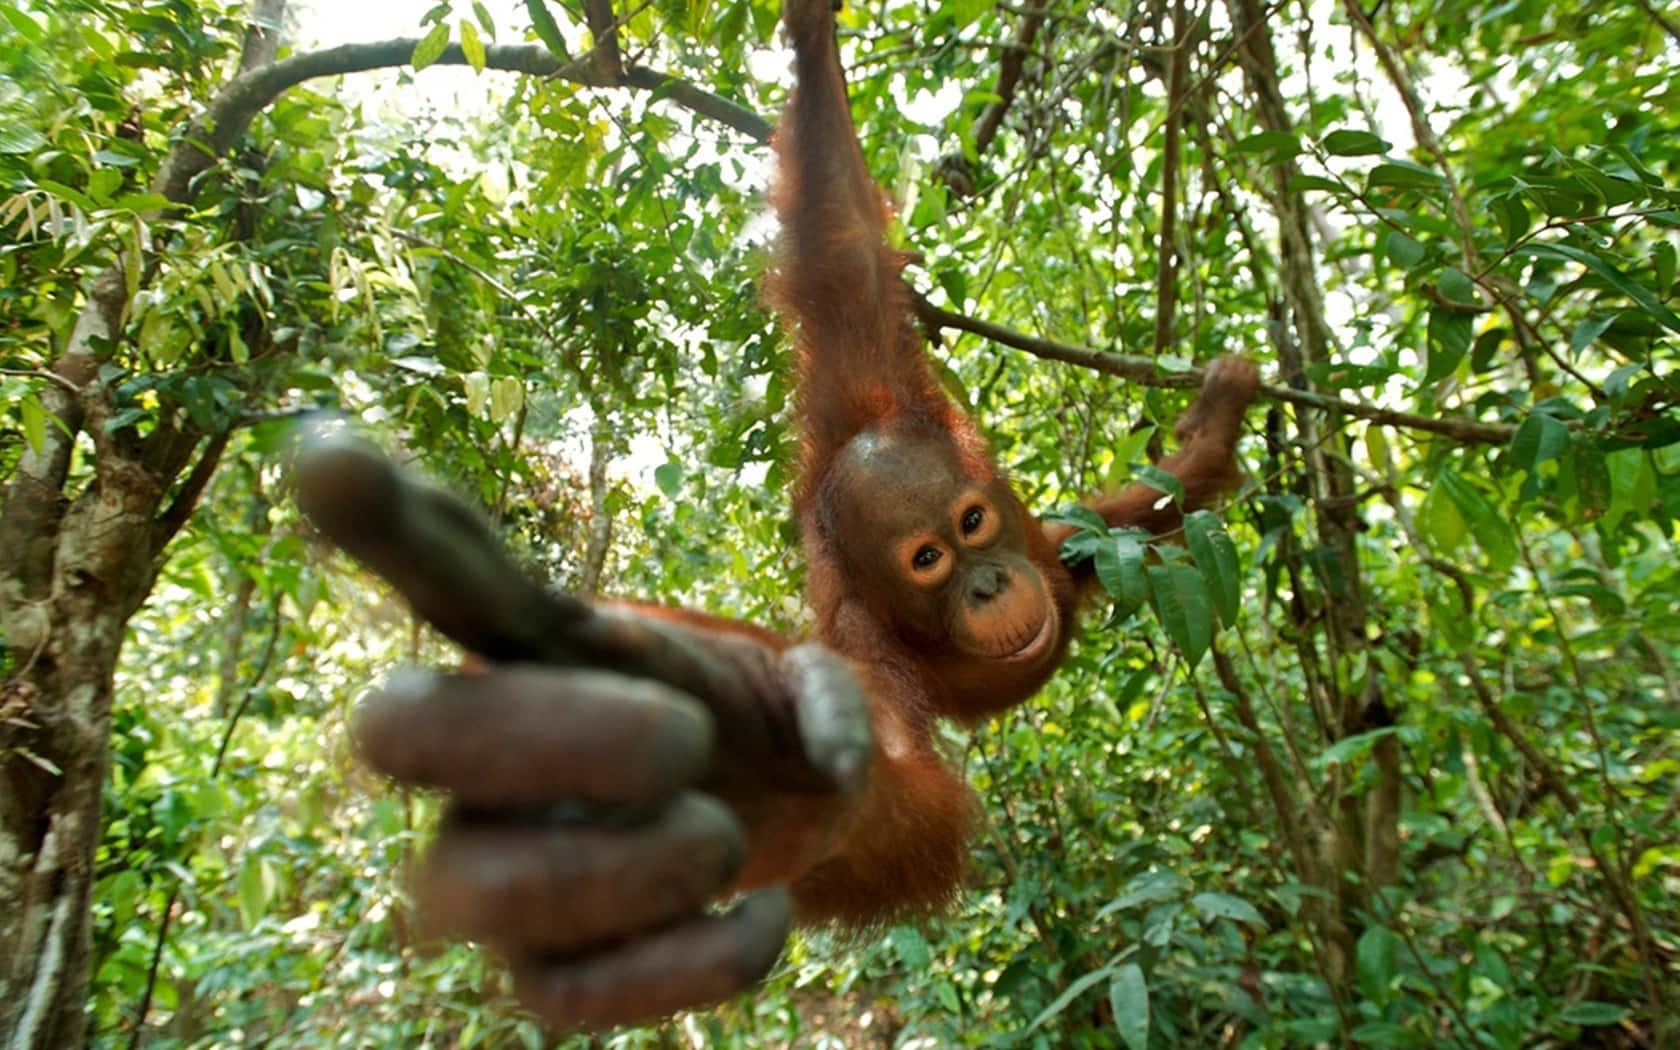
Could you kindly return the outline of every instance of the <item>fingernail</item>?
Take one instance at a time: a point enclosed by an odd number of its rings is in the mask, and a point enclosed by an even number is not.
[[[427,669],[416,666],[403,666],[393,671],[385,683],[372,696],[387,697],[400,702],[409,703],[416,702],[432,691],[438,678],[437,674]]]
[[[847,793],[858,793],[866,789],[871,755],[867,746],[856,747],[848,746],[837,751],[832,760],[829,772],[837,787]]]

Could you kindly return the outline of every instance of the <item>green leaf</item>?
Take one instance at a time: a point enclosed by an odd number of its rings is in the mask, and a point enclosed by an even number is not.
[[[514,417],[524,405],[524,383],[515,376],[499,376],[491,383],[490,394],[490,417],[492,422],[499,425]]]
[[[1184,656],[1189,667],[1194,668],[1211,644],[1214,624],[1214,613],[1207,586],[1201,575],[1194,566],[1184,564],[1150,565],[1147,569],[1151,604],[1168,635]]]
[[[1274,131],[1266,131],[1245,137],[1234,144],[1237,151],[1245,153],[1265,153],[1270,155],[1266,158],[1266,163],[1277,163],[1291,158],[1302,152],[1298,136],[1290,133]]]
[[[930,967],[932,960],[932,952],[926,940],[914,926],[900,925],[893,928],[888,938],[907,969],[912,972],[924,972]]]
[[[1473,282],[1463,271],[1453,267],[1444,268],[1438,281],[1438,287],[1443,296],[1449,301],[1473,306],[1479,305],[1480,299]]]
[[[1370,752],[1377,741],[1386,736],[1394,735],[1400,731],[1398,726],[1386,726],[1344,737],[1318,755],[1317,761],[1325,765],[1335,763],[1344,765],[1363,760]]]
[[[1108,967],[1104,967],[1085,974],[1073,981],[1061,995],[1037,1015],[1029,1027],[1029,1031],[1039,1028],[1047,1021],[1059,1015],[1075,1000],[1089,989],[1100,982],[1111,977],[1114,971]]]
[[[1614,265],[1598,256],[1567,245],[1557,244],[1528,244],[1512,249],[1512,254],[1531,258],[1573,261],[1585,267],[1637,305],[1649,316],[1671,331],[1680,334],[1680,317],[1663,305],[1650,290],[1634,280]]]
[[[1403,161],[1391,161],[1374,166],[1366,178],[1368,190],[1387,189],[1411,189],[1440,191],[1444,188],[1444,181],[1438,173],[1418,165]]]
[[[495,33],[494,21],[490,13],[481,0],[474,0],[471,5],[476,19],[484,34],[493,37]]]
[[[1358,156],[1384,153],[1391,148],[1391,144],[1377,135],[1366,130],[1341,129],[1331,132],[1323,138],[1323,146],[1329,154],[1339,156]]]
[[[1463,360],[1470,345],[1473,332],[1472,317],[1462,312],[1437,306],[1429,310],[1427,330],[1429,350],[1425,379],[1425,383],[1433,383],[1452,375]]]
[[[23,398],[18,402],[23,432],[32,452],[39,456],[44,452],[47,432],[48,413],[35,397],[29,396]]]
[[[567,61],[571,58],[559,29],[544,0],[525,0],[525,8],[532,22],[532,26],[539,39],[556,58]]]
[[[1109,989],[1109,999],[1117,1031],[1129,1050],[1147,1050],[1150,1025],[1150,1005],[1147,981],[1139,964],[1127,962],[1116,969]]]
[[[0,5],[0,16],[5,19],[27,44],[39,44],[45,39],[46,30],[38,23],[15,4]]]
[[[1614,323],[1614,316],[1599,316],[1584,319],[1575,325],[1571,333],[1570,340],[1571,350],[1577,355],[1588,347]]]
[[[1418,517],[1420,531],[1435,553],[1443,556],[1451,554],[1459,548],[1468,533],[1462,516],[1453,502],[1438,486],[1430,486],[1425,495]]]
[[[1361,935],[1356,946],[1357,979],[1361,993],[1368,1002],[1380,1006],[1388,1002],[1391,997],[1390,985],[1394,978],[1399,942],[1395,935],[1384,927],[1372,926]]]
[[[1201,892],[1191,898],[1191,905],[1207,916],[1264,926],[1265,922],[1260,912],[1245,899],[1229,894],[1213,892]]]
[[[1314,190],[1326,192],[1345,199],[1353,196],[1351,188],[1339,181],[1321,176],[1301,173],[1291,177],[1288,186],[1290,192],[1301,193]]]
[[[1384,237],[1384,250],[1389,259],[1402,268],[1409,269],[1422,261],[1425,256],[1425,251],[1421,243],[1401,231],[1391,230]]]
[[[1643,449],[1631,448],[1614,451],[1605,457],[1606,468],[1611,478],[1612,498],[1605,516],[1605,528],[1613,529],[1626,514],[1646,515],[1657,497],[1656,474],[1652,467],[1650,453]]]
[[[1525,472],[1526,476],[1519,498],[1530,501],[1540,492],[1540,465],[1563,455],[1572,443],[1571,433],[1563,422],[1542,411],[1530,414],[1518,428],[1499,463],[1506,471],[1519,470]]]
[[[437,61],[449,44],[450,36],[448,26],[439,21],[416,45],[411,56],[411,65],[416,71],[424,69]]]
[[[1657,243],[1653,250],[1653,264],[1654,290],[1658,296],[1666,298],[1671,294],[1676,276],[1677,260],[1677,250],[1673,241],[1663,240]]]
[[[273,880],[264,863],[256,856],[248,854],[243,861],[236,883],[237,900],[242,922],[248,928],[253,927],[266,912]]]
[[[86,211],[93,211],[97,209],[97,203],[76,188],[48,179],[40,179],[35,183],[40,188],[46,190],[56,196]]]
[[[1135,464],[1131,469],[1138,480],[1171,496],[1174,502],[1182,504],[1185,498],[1185,491],[1182,481],[1171,473],[1151,464]]]
[[[1508,193],[1491,198],[1490,209],[1499,224],[1507,246],[1514,245],[1526,235],[1531,227],[1531,221],[1526,204],[1519,193]]]
[[[1115,602],[1114,622],[1121,622],[1133,615],[1147,600],[1148,592],[1144,547],[1137,534],[1121,530],[1097,547],[1093,561],[1093,566],[1099,582]]]
[[[481,72],[485,69],[486,57],[485,48],[477,26],[472,22],[463,19],[458,22],[461,47],[468,64],[477,72]]]
[[[1159,869],[1142,874],[1130,882],[1125,893],[1111,901],[1098,911],[1097,919],[1101,919],[1118,912],[1124,912],[1146,904],[1153,904],[1178,898],[1191,886],[1186,878],[1171,870]]]
[[[1629,1017],[1629,1009],[1612,1003],[1596,1001],[1583,1001],[1568,1005],[1557,1014],[1557,1020],[1570,1024],[1595,1027],[1617,1024]]]
[[[1241,566],[1235,547],[1219,518],[1207,510],[1198,510],[1185,517],[1184,528],[1186,542],[1194,563],[1210,586],[1215,605],[1221,620],[1227,626],[1235,623],[1240,611],[1241,583]]]
[[[1481,491],[1451,469],[1444,468],[1435,475],[1438,486],[1444,490],[1463,516],[1479,546],[1488,557],[1493,568],[1501,572],[1508,571],[1517,559],[1516,540],[1511,526]]]
[[[684,475],[684,467],[682,463],[671,460],[654,469],[654,477],[656,484],[667,499],[675,500],[681,491]]]

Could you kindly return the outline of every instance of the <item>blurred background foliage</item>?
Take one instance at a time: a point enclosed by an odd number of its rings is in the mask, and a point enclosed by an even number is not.
[[[756,997],[659,1027],[571,1041],[577,1047],[1481,1047],[1680,1046],[1680,558],[1680,300],[1680,26],[1659,4],[1397,0],[1375,5],[1245,0],[867,0],[840,15],[864,153],[898,207],[894,237],[919,256],[908,277],[943,319],[935,359],[1037,508],[1051,510],[1126,476],[1186,402],[1171,374],[1229,351],[1261,359],[1270,388],[1241,451],[1250,479],[1223,514],[1236,557],[1134,562],[1127,538],[1100,537],[1122,617],[1095,610],[1067,668],[1037,701],[949,742],[986,800],[967,897],[953,914],[859,939],[803,938]],[[485,65],[486,45],[561,46],[610,86],[486,71],[459,82],[471,105],[405,105],[442,66],[307,81],[265,108],[177,210],[147,189],[192,119],[235,75],[254,12],[202,0],[25,2],[0,10],[0,472],[52,438],[48,375],[101,269],[128,266],[121,335],[97,347],[116,407],[107,434],[177,415],[229,438],[217,470],[165,554],[116,664],[102,836],[93,860],[92,1045],[168,1047],[550,1046],[476,951],[423,938],[400,878],[435,810],[362,772],[345,747],[349,706],[398,662],[453,659],[366,576],[312,541],[287,498],[287,440],[300,415],[332,410],[483,506],[534,570],[571,589],[690,604],[797,632],[808,621],[789,516],[787,348],[757,298],[771,236],[763,129],[706,115],[683,88],[772,119],[788,85],[773,0],[676,0],[612,6],[618,27],[593,35],[582,3],[393,5],[378,37],[413,36],[413,63]],[[331,14],[269,4],[290,39],[308,41]],[[94,483],[104,448],[82,441],[64,491]],[[1157,360],[1158,383],[1119,379],[1113,353]],[[12,644],[0,668],[21,682],[31,655]],[[9,689],[0,716],[27,722],[27,694]],[[966,317],[1004,327],[1001,342],[963,328]],[[632,69],[674,77],[651,92]]]

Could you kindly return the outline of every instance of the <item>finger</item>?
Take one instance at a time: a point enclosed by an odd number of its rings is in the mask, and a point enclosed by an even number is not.
[[[805,757],[835,787],[847,792],[861,791],[867,782],[868,766],[873,753],[870,714],[863,686],[855,672],[839,655],[821,644],[807,643],[791,648],[781,656],[781,667],[795,700],[797,725]]]
[[[516,568],[482,518],[449,494],[414,480],[371,447],[340,432],[313,431],[307,434],[293,471],[300,506],[328,538],[401,592],[419,615],[466,648],[494,660],[542,659],[555,640],[567,637],[567,628],[592,615],[589,606],[574,599],[548,593]]]
[[[362,754],[372,766],[406,783],[448,789],[464,805],[488,807],[528,806],[569,799],[605,805],[641,805],[662,801],[698,779],[710,763],[713,733],[709,715],[691,700],[659,683],[589,670],[559,672],[534,666],[516,666],[473,675],[433,675],[413,669],[395,677],[385,690],[368,697],[357,709],[353,731]]]
[[[511,953],[569,953],[659,927],[696,912],[734,878],[746,855],[746,834],[737,818],[718,800],[692,792],[683,794],[646,824],[620,828],[583,825],[540,828],[458,822],[445,828],[421,870],[416,890],[429,925],[438,931],[486,941]]]
[[[791,924],[791,899],[784,888],[749,895],[728,915],[703,917],[589,958],[560,963],[526,960],[515,962],[515,992],[530,1007],[556,1027],[569,1030],[593,1030],[664,1017],[677,1010],[709,1005],[733,996],[759,981],[777,959]]]
[[[294,470],[300,505],[326,536],[401,592],[420,616],[467,649],[497,662],[529,662],[568,667],[592,667],[655,679],[690,694],[713,710],[737,752],[762,757],[786,751],[766,736],[763,668],[764,646],[705,645],[693,631],[618,610],[603,611],[568,596],[551,592],[525,577],[507,556],[481,517],[449,494],[413,479],[370,446],[335,430],[308,433]],[[790,789],[823,787],[789,783]]]

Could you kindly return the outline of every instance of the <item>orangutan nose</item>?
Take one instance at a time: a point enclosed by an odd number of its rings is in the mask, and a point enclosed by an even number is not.
[[[993,600],[1007,589],[1009,582],[1009,574],[1004,570],[996,566],[982,566],[971,575],[969,583],[969,593],[971,601],[975,604],[985,604]]]

